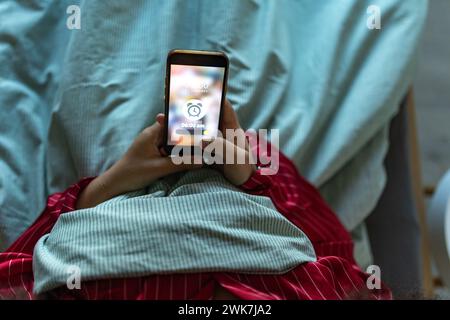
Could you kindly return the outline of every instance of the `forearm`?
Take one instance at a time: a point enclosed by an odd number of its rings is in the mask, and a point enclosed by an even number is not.
[[[118,188],[118,185],[115,181],[117,180],[117,176],[114,166],[108,170],[104,173],[95,178],[81,193],[77,201],[76,205],[76,209],[83,209],[93,207],[110,199],[122,193]]]
[[[92,181],[83,191],[80,196],[76,204],[76,209],[83,209],[93,207],[103,202],[108,200],[112,197],[108,191],[103,181],[102,176],[99,176]]]

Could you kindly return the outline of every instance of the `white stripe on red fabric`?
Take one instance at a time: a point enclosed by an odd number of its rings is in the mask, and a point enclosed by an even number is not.
[[[312,298],[305,289],[298,278],[296,274],[296,270],[292,272],[293,275],[298,284],[298,285],[301,289],[303,293],[307,296],[309,300],[312,300]],[[302,265],[301,267],[300,265],[300,268],[304,268],[305,266],[306,265]]]
[[[275,279],[275,283],[276,282],[281,294],[282,294],[284,300],[288,299],[287,298],[287,297],[282,287],[279,282],[278,277],[279,276],[275,275],[272,277]]]
[[[8,284],[11,291],[15,298],[17,298],[17,295],[11,283],[11,268],[12,260],[10,260],[8,266]]]
[[[17,251],[25,251],[29,242],[33,240],[34,241],[36,241],[35,236],[37,234],[43,233],[42,232],[42,230],[44,230],[48,227],[44,224],[39,225],[36,229],[35,229],[33,233],[29,236],[23,244],[21,248]],[[39,233],[37,232],[40,231]]]
[[[318,287],[316,284],[316,283],[313,279],[309,273],[310,272],[306,269],[308,268],[303,268],[302,270],[304,271],[312,283],[316,290],[322,298],[323,300],[327,300],[326,299],[322,292]]]
[[[330,260],[327,259],[325,260],[328,266],[327,270],[329,270],[331,275],[332,275],[334,271],[332,263],[331,264]],[[342,293],[346,294],[346,292],[342,286],[338,278],[334,278],[333,276],[334,281],[338,284],[340,288]]]
[[[326,278],[325,276],[317,265],[316,263],[311,264],[318,270],[323,277],[325,280]],[[333,286],[333,289],[333,290],[339,299],[342,300],[342,298],[339,294],[335,289]],[[334,285],[334,278],[332,274],[331,273],[331,277],[333,281],[333,285]]]
[[[271,199],[283,199],[284,197],[281,193],[277,188],[274,188],[268,191]],[[306,220],[307,219],[302,219],[302,222],[312,226],[311,229],[324,239],[327,239],[322,232],[319,232],[317,226],[315,225],[311,225],[310,221]],[[279,192],[279,196],[278,196],[274,193],[274,189],[275,190]]]
[[[257,292],[255,289],[248,285],[242,282],[239,284],[243,286],[246,288],[250,291],[254,293]],[[225,277],[226,277],[230,279],[234,282],[235,282],[235,279],[228,274],[226,272]],[[273,296],[277,296],[277,295],[269,290],[268,290],[267,294]],[[282,300],[280,299],[282,298],[278,297],[279,300]]]
[[[21,260],[21,276],[20,274],[21,283],[28,296],[29,300],[32,300],[32,296],[28,289],[27,288],[24,281],[23,276],[25,275],[24,270],[24,263],[25,259],[23,257]]]

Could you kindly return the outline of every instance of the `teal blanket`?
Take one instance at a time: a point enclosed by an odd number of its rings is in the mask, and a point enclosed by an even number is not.
[[[96,279],[143,276],[152,274],[225,271],[244,273],[275,274],[283,273],[304,262],[315,260],[315,254],[311,243],[304,233],[280,214],[267,197],[248,195],[228,183],[221,174],[210,169],[203,169],[169,177],[154,184],[147,190],[120,196],[93,208],[75,211],[61,215],[51,233],[40,239],[35,247],[33,259],[34,291],[39,294],[67,283],[68,273],[74,266],[79,268],[82,281]]]
[[[155,115],[163,110],[163,94],[165,58],[171,48],[224,50],[230,58],[229,97],[244,127],[280,129],[280,148],[292,159],[305,177],[317,186],[348,229],[352,230],[364,220],[374,207],[384,186],[383,160],[387,146],[387,127],[412,80],[417,44],[425,21],[427,0],[300,0],[296,1],[236,0],[97,1],[55,0],[0,1],[0,249],[11,243],[36,217],[45,205],[45,195],[62,190],[83,176],[100,174],[120,157],[138,133],[152,122]],[[66,29],[67,6],[81,4],[81,30]],[[366,26],[368,5],[377,5],[382,9],[381,30],[369,30]]]

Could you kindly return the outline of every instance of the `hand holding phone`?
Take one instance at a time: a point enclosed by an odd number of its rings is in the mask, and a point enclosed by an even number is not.
[[[168,54],[166,72],[165,105],[165,130],[163,146],[168,155],[175,146],[180,146],[190,148],[190,155],[194,154],[193,147],[201,148],[204,143],[213,142],[209,145],[214,148],[216,157],[224,159],[226,145],[231,149],[236,156],[242,155],[246,159],[250,159],[251,155],[247,145],[243,147],[236,146],[233,140],[229,140],[225,137],[218,137],[219,129],[223,130],[230,129],[235,130],[240,128],[237,116],[229,102],[225,100],[229,64],[228,59],[224,53],[220,52],[181,50],[173,50]],[[243,164],[233,163],[222,164],[217,166],[228,180],[237,186],[244,183],[257,168],[249,161]]]
[[[165,119],[164,148],[169,155],[175,146],[180,146],[193,148],[197,142],[210,141],[217,137],[225,98],[229,62],[225,54],[221,52],[182,50],[172,50],[167,56],[165,99]]]

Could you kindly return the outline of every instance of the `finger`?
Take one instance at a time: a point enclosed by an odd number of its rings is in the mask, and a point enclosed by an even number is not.
[[[221,129],[223,131],[227,129],[235,129],[240,128],[240,126],[237,115],[232,106],[230,102],[226,99],[224,103],[222,116]]]
[[[157,134],[160,129],[160,125],[157,121],[150,126],[146,127],[142,132],[144,135],[153,137],[156,133]]]
[[[220,137],[221,137],[229,141],[233,144],[239,147],[248,151],[249,149],[249,137],[251,137],[251,131],[247,137],[247,132],[245,132],[242,128],[238,128],[236,129],[227,129],[223,131],[220,131]]]
[[[160,160],[161,162],[159,166],[158,165],[160,176],[165,176],[174,173],[189,170],[198,169],[202,167],[202,164],[196,164],[192,162],[191,163],[187,163],[175,164],[172,160],[172,159],[168,157],[166,158],[161,158]]]
[[[202,154],[203,153],[194,151],[194,153],[189,152],[185,154],[180,154],[176,152],[174,152],[172,152],[176,150],[174,148],[171,153],[169,157],[172,162],[176,165],[186,165],[188,166],[192,164],[203,166],[203,159]]]
[[[162,126],[166,125],[165,124],[165,115],[162,113],[158,113],[156,116],[156,121]]]
[[[158,142],[161,138],[162,140],[162,126],[157,122],[154,123],[154,124],[148,127],[143,130],[142,135],[146,141],[153,142],[153,143],[158,144]]]
[[[164,132],[166,126],[165,125],[165,115],[161,113],[158,113],[156,116],[156,122],[160,124],[161,128],[160,134],[158,137],[157,142],[157,146],[161,146],[163,144],[163,140]],[[166,155],[168,154],[163,153]]]
[[[219,137],[214,140],[205,146],[204,153],[204,158],[213,157],[211,152],[214,152],[214,158],[222,160],[223,163],[237,163],[237,161],[246,163],[250,163],[252,159],[250,153],[244,148],[239,147],[230,141],[226,139]]]
[[[168,157],[168,154],[165,148],[164,147],[160,147],[159,150],[159,151],[161,155],[166,157],[167,155]]]
[[[164,134],[163,133],[163,126],[160,125],[160,129],[156,137],[155,142],[155,146],[159,148],[163,143]]]

